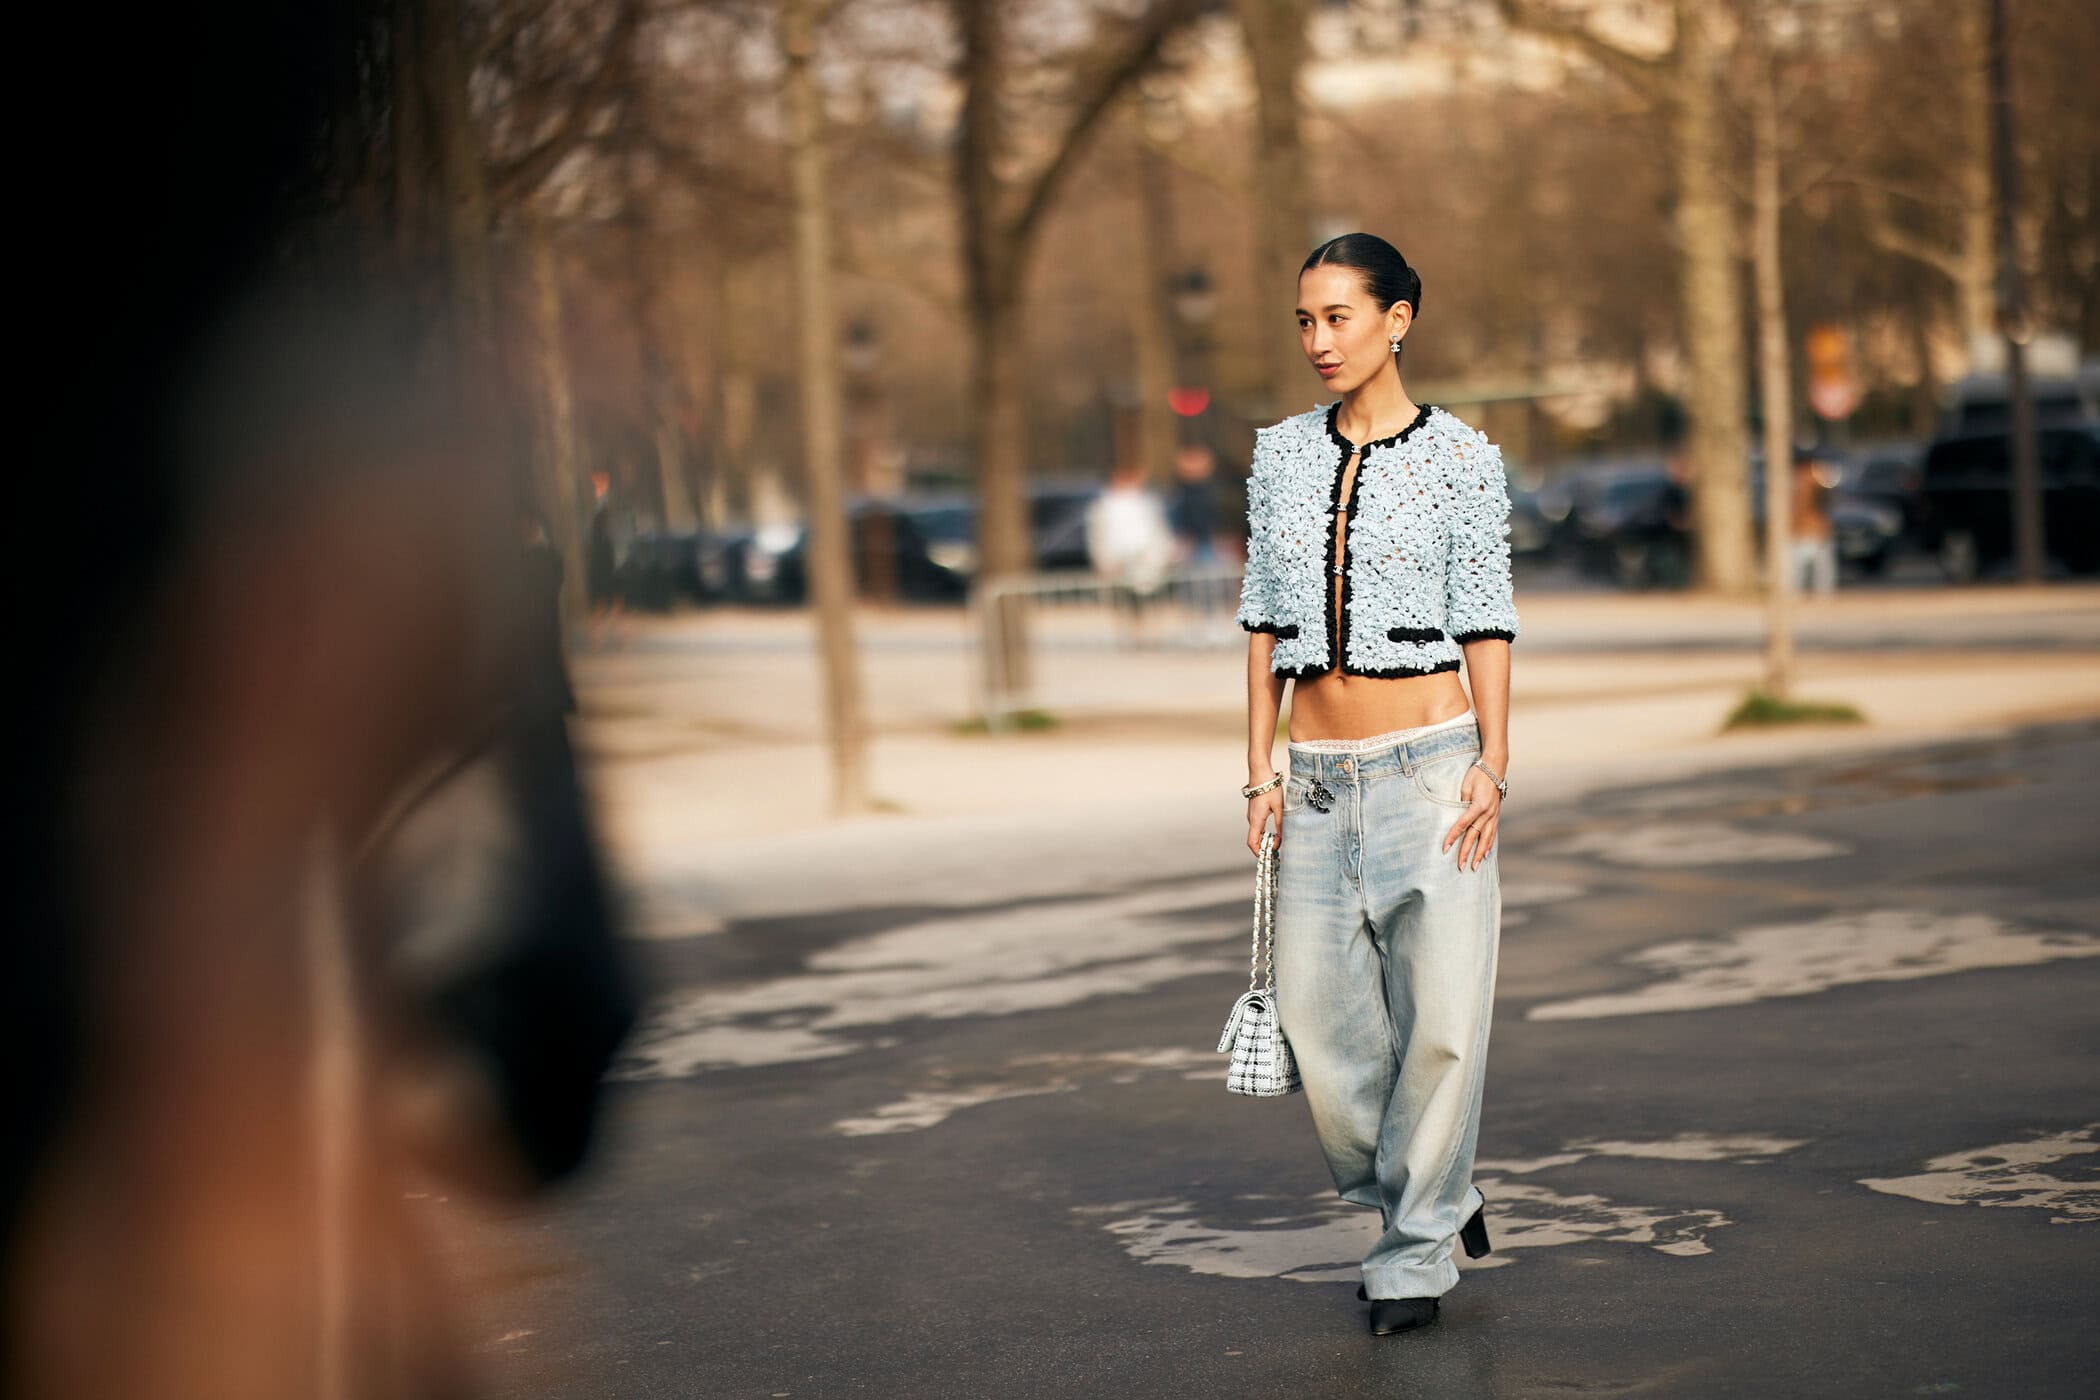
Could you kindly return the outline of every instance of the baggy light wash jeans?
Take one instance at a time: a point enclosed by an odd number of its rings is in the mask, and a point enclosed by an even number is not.
[[[1280,1024],[1297,1060],[1319,1141],[1338,1192],[1347,1201],[1380,1208],[1385,1229],[1361,1266],[1370,1298],[1441,1296],[1460,1280],[1453,1254],[1459,1229],[1484,1202],[1472,1180],[1497,963],[1501,910],[1497,851],[1471,872],[1458,868],[1458,849],[1440,850],[1445,833],[1466,807],[1460,785],[1482,746],[1476,721],[1359,752],[1322,752],[1291,745],[1276,871],[1276,976]]]

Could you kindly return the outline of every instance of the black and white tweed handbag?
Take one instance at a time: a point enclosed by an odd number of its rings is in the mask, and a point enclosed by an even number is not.
[[[1234,1004],[1216,1050],[1230,1053],[1227,1077],[1228,1091],[1255,1096],[1276,1097],[1299,1091],[1302,1087],[1296,1063],[1277,1017],[1274,971],[1274,944],[1275,860],[1273,835],[1265,831],[1258,857],[1249,990]]]

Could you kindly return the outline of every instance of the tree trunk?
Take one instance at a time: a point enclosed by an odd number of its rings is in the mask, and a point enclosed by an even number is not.
[[[556,256],[546,227],[536,219],[527,222],[526,234],[531,278],[537,376],[541,393],[544,442],[541,500],[563,568],[560,607],[565,625],[579,624],[587,612],[583,525],[572,383],[567,353],[562,283]]]
[[[1957,291],[1965,349],[1973,356],[1978,347],[1993,334],[1995,319],[1994,283],[1996,275],[1993,224],[1992,141],[1992,100],[1989,78],[1989,0],[1960,0],[1960,21],[1956,29],[1960,78],[1955,96],[1960,108],[1964,137],[1955,172],[1961,199],[1961,240],[1957,255]]]
[[[1695,474],[1693,502],[1701,586],[1727,594],[1748,594],[1754,586],[1751,515],[1747,494],[1740,294],[1729,197],[1717,171],[1725,158],[1720,106],[1723,67],[1715,14],[1705,5],[1680,2],[1677,12],[1680,54],[1675,74],[1674,125],[1681,304],[1690,382],[1687,398],[1688,444]]]
[[[972,336],[971,413],[979,479],[979,584],[992,584],[1027,571],[1032,563],[1026,514],[1024,417],[1019,382],[1021,318],[1018,312],[1023,244],[1006,216],[1004,192],[994,164],[1006,147],[1000,90],[1005,66],[1005,32],[995,0],[965,0],[957,6],[962,31],[964,100],[957,169],[965,267],[965,294]],[[991,693],[1024,694],[1031,678],[1024,610],[1003,607],[994,623],[1001,631],[1001,675],[986,677]]]
[[[1026,495],[1025,407],[1021,392],[1022,348],[1018,342],[1022,319],[1017,301],[1009,296],[973,294],[972,324],[976,329],[972,381],[975,436],[980,452],[980,574],[987,582],[1029,573],[1033,563]],[[1010,602],[994,620],[1002,636],[996,653],[1005,659],[1003,674],[990,678],[996,690],[1010,696],[1026,695],[1032,676],[1025,603]]]
[[[833,810],[841,816],[869,810],[865,752],[865,723],[852,620],[853,582],[841,483],[842,401],[831,261],[826,149],[820,97],[812,69],[820,0],[784,0],[779,34],[785,62],[783,83],[793,195],[794,261],[798,308],[798,354],[806,470],[807,568],[821,661],[832,762]]]
[[[1310,195],[1306,173],[1308,164],[1300,136],[1300,108],[1296,84],[1306,53],[1307,0],[1236,0],[1253,76],[1256,101],[1253,203],[1256,264],[1253,282],[1258,340],[1263,349],[1267,400],[1254,416],[1269,422],[1309,405],[1316,396],[1303,355],[1285,330],[1296,289],[1296,270],[1310,251]]]
[[[1795,667],[1795,651],[1792,628],[1793,578],[1790,556],[1792,397],[1781,254],[1780,142],[1778,105],[1772,57],[1768,51],[1759,53],[1753,98],[1753,250],[1758,309],[1760,388],[1763,412],[1765,519],[1764,541],[1767,624],[1763,689],[1774,699],[1785,700],[1791,696]]]
[[[2045,575],[2045,545],[2035,416],[2023,347],[2032,331],[2017,236],[2018,198],[2006,0],[1990,0],[1987,53],[1991,121],[1994,212],[1998,233],[1995,319],[2005,339],[2008,393],[2011,411],[2011,524],[2015,567],[2022,582],[2040,583]]]
[[[424,0],[420,34],[442,202],[448,290],[460,350],[467,359],[478,361],[493,338],[494,276],[490,245],[491,206],[478,137],[473,129],[469,86],[470,70],[459,0]]]

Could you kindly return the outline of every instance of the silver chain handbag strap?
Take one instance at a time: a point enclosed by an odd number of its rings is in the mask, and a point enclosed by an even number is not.
[[[1274,984],[1274,836],[1265,828],[1258,856],[1250,968],[1250,991],[1258,991]]]

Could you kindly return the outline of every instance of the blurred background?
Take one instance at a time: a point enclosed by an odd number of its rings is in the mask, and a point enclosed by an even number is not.
[[[753,1171],[732,1145],[808,1086],[715,1088],[721,1132],[643,1086],[616,1094],[613,1181],[574,1207],[564,1245],[511,1221],[462,1224],[439,1204],[521,1200],[584,1166],[607,1070],[622,1082],[787,1066],[878,1046],[839,1028],[1004,1013],[969,920],[909,952],[953,982],[855,982],[851,937],[930,906],[1001,908],[1217,870],[1239,849],[1244,636],[1234,625],[1254,430],[1325,401],[1296,341],[1295,273],[1319,241],[1360,228],[1391,240],[1424,277],[1405,385],[1492,435],[1509,467],[1519,612],[1513,741],[1520,783],[1567,801],[1601,783],[2094,719],[2100,694],[2100,10],[2083,0],[356,0],[245,2],[202,16],[38,11],[22,45],[40,70],[13,91],[26,228],[21,325],[29,454],[10,521],[19,623],[17,939],[9,954],[8,1328],[26,1394],[469,1394],[477,1356],[512,1394],[602,1363],[652,1284],[591,1267],[642,1247],[709,1177]],[[849,1138],[931,1127],[879,1110],[867,1089],[834,1125]],[[760,1215],[722,1226],[802,1243],[808,1222]],[[830,956],[823,1016],[789,983]],[[743,1384],[783,1383],[751,1355],[715,1356]]]

